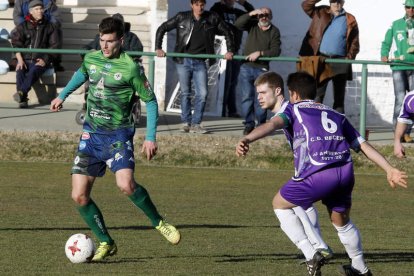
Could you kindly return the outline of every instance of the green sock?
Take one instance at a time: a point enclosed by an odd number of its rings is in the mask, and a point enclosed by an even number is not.
[[[110,236],[105,225],[103,217],[101,212],[97,206],[91,198],[86,206],[78,206],[77,208],[81,216],[96,236],[100,242],[106,242],[109,244],[113,244],[114,242]]]
[[[155,227],[159,225],[159,223],[162,219],[161,215],[159,214],[148,193],[146,189],[137,183],[137,187],[135,191],[132,195],[129,196],[129,199],[139,208],[144,212],[151,221],[152,225]]]

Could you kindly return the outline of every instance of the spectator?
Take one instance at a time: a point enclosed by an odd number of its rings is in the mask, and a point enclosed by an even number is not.
[[[61,24],[60,13],[57,5],[55,0],[42,0],[44,9],[44,16],[50,23],[55,25],[58,31],[59,39],[59,44],[58,49],[62,48],[63,42],[63,36],[61,28]],[[16,0],[14,4],[13,15],[13,19],[15,26],[17,26],[25,21],[25,17],[29,15],[29,3],[34,0]],[[60,65],[61,61],[61,54],[57,54],[53,64],[56,71],[64,71],[64,68]]]
[[[279,56],[281,52],[280,30],[270,22],[273,18],[271,8],[265,7],[254,10],[239,17],[235,22],[235,26],[241,30],[246,30],[248,33],[244,50],[244,55],[247,56],[245,61],[241,65],[239,77],[238,81],[241,88],[242,98],[241,106],[242,110],[243,121],[245,127],[243,133],[245,135],[249,134],[256,126],[255,120],[257,120],[257,125],[263,124],[266,120],[267,115],[266,110],[261,108],[259,103],[255,94],[256,93],[254,83],[255,79],[261,74],[269,70],[269,61],[257,60],[261,57],[274,57]]]
[[[180,12],[170,19],[165,22],[157,29],[155,46],[157,57],[165,57],[166,53],[162,49],[162,43],[164,34],[176,28],[176,44],[174,52],[192,54],[214,54],[214,39],[216,34],[224,34],[226,41],[228,52],[223,56],[227,60],[232,59],[234,50],[234,44],[232,32],[227,25],[217,14],[204,10],[206,2],[205,0],[191,0],[191,11]],[[216,61],[213,59],[208,60],[200,58],[174,58],[178,74],[181,91],[181,116],[182,126],[180,130],[186,133],[190,132],[193,133],[204,134],[209,132],[201,124],[205,107],[208,90],[207,62],[211,65]],[[194,114],[191,113],[191,81],[192,79],[195,87]]]
[[[243,32],[234,26],[236,19],[247,12],[254,10],[253,6],[245,0],[222,0],[217,2],[211,7],[210,11],[216,12],[228,25],[231,29],[233,33],[234,37],[234,41],[235,53],[237,54],[240,48],[240,45],[242,40]],[[229,60],[226,65],[225,82],[223,97],[223,108],[222,115],[230,117],[239,117],[237,112],[236,101],[236,91],[237,81],[240,69],[240,60]],[[236,1],[239,4],[244,7],[245,11],[234,7]]]
[[[49,49],[57,49],[59,44],[58,37],[58,33],[56,25],[50,23],[44,16],[43,2],[40,0],[34,0],[29,3],[29,15],[25,17],[25,21],[17,26],[13,32],[11,40],[13,47],[18,48]],[[34,84],[52,63],[56,55],[45,53],[21,53],[17,52],[16,55],[17,60],[16,71],[16,83],[17,91],[12,97],[18,102],[20,108],[28,108],[28,99],[27,97],[32,85]]]
[[[143,50],[143,46],[140,40],[137,35],[130,31],[131,27],[131,23],[127,22],[124,22],[124,21],[124,17],[121,14],[117,13],[112,16],[112,17],[121,21],[125,23],[124,24],[124,41],[122,46],[123,50],[128,51],[135,51],[142,52]],[[100,44],[100,34],[96,34],[96,35],[93,41],[82,47],[83,49],[90,50],[99,50],[101,49]],[[141,56],[133,56],[134,60],[139,63],[141,62]]]
[[[306,0],[302,2],[302,7],[304,11],[311,19],[310,27],[303,40],[299,55],[302,56],[320,56],[333,59],[355,59],[359,51],[359,32],[357,22],[354,16],[344,10],[344,0],[330,0],[330,6],[323,5],[316,7],[315,4],[322,0]],[[336,63],[331,65],[333,76],[326,79],[318,84],[317,94],[315,100],[316,102],[323,103],[328,83],[332,80],[334,93],[334,99],[333,108],[340,113],[345,113],[344,105],[346,86],[347,80],[352,80],[352,64],[346,64]]]
[[[387,31],[381,47],[381,59],[383,62],[387,62],[391,60],[414,62],[414,53],[409,50],[410,44],[414,44],[412,40],[414,29],[414,0],[405,0],[405,16],[393,22],[389,29]],[[393,123],[395,128],[398,116],[400,112],[404,98],[407,92],[414,90],[414,71],[412,65],[402,63],[400,64],[391,65],[395,98],[394,106]],[[409,143],[413,143],[414,141],[410,136],[412,124],[405,129],[405,133],[401,138],[401,142]],[[394,57],[390,59],[388,58],[391,47],[393,43],[394,40],[396,48],[393,54]]]

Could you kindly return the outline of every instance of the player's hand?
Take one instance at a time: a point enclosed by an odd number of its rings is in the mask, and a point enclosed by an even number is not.
[[[402,142],[396,142],[394,146],[394,155],[399,158],[405,158],[405,151],[404,146],[400,143]]]
[[[395,168],[391,168],[388,172],[387,170],[387,179],[391,187],[394,188],[398,185],[402,187],[407,188],[407,181],[408,177],[406,173]]]
[[[236,155],[239,157],[244,156],[248,153],[249,149],[249,144],[247,140],[245,139],[243,139],[239,141],[236,147]]]
[[[156,52],[157,57],[165,57],[166,55],[166,53],[161,49],[157,49]]]
[[[155,156],[157,152],[157,143],[152,141],[145,140],[142,146],[141,153],[144,153],[146,156],[148,161],[152,159]]]
[[[50,109],[52,112],[56,112],[60,111],[63,106],[62,104],[63,102],[64,101],[59,98],[54,98],[56,99],[52,100],[50,107]]]

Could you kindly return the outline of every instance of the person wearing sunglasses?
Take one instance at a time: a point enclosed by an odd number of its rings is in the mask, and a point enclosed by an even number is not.
[[[312,19],[308,30],[303,40],[301,48],[298,55],[302,57],[311,56],[319,56],[330,59],[355,59],[360,49],[359,42],[359,31],[356,19],[353,15],[345,11],[344,6],[344,0],[329,0],[329,5],[323,5],[317,6],[315,5],[322,0],[306,0],[302,2],[302,7],[305,13]],[[326,66],[332,70],[332,76],[318,83],[317,94],[315,100],[316,102],[323,103],[328,83],[332,80],[334,97],[333,108],[340,113],[345,113],[345,107],[344,105],[347,80],[352,80],[352,64],[331,63]]]
[[[264,7],[254,10],[239,17],[235,22],[235,26],[241,30],[249,32],[245,44],[243,54],[246,58],[242,63],[240,70],[238,81],[241,95],[241,114],[244,119],[244,128],[243,135],[247,135],[256,127],[266,122],[267,116],[266,110],[261,108],[257,98],[254,83],[257,77],[263,73],[269,71],[269,61],[260,60],[259,57],[276,57],[280,55],[281,51],[281,42],[279,29],[271,23],[273,17],[271,9],[267,7]]]
[[[404,4],[405,14],[403,17],[393,21],[386,33],[381,46],[381,61],[386,62],[393,61],[394,65],[391,65],[395,98],[393,118],[394,132],[397,123],[397,119],[400,113],[404,98],[407,92],[414,90],[414,52],[411,50],[414,45],[414,0],[406,0]],[[401,138],[401,142],[406,143],[413,143],[414,139],[410,136],[412,125],[409,125]],[[389,58],[390,52],[393,42],[395,42],[395,50]]]

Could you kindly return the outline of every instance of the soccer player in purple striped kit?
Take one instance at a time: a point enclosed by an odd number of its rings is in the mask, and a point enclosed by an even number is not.
[[[290,103],[283,110],[268,121],[240,140],[236,148],[236,155],[245,156],[249,150],[249,144],[272,133],[280,128],[292,133],[291,142],[294,156],[295,174],[292,179],[285,183],[273,199],[273,205],[274,211],[280,222],[280,226],[287,236],[302,252],[305,256],[309,275],[321,275],[321,268],[325,262],[325,258],[313,247],[300,219],[292,209],[299,206],[306,210],[315,202],[321,200],[328,210],[332,222],[338,233],[339,238],[351,260],[351,264],[340,267],[341,272],[346,275],[372,275],[365,263],[363,255],[359,231],[350,219],[351,195],[354,184],[354,177],[353,164],[350,150],[361,151],[371,160],[386,172],[388,182],[393,189],[398,185],[407,188],[407,174],[391,166],[387,160],[367,142],[360,135],[344,116],[327,106],[313,101],[316,94],[316,82],[312,76],[304,72],[297,72],[289,75],[287,83],[289,90]],[[262,91],[257,87],[258,96],[262,106],[266,106],[266,101],[273,101],[272,96],[262,96],[267,91]]]

